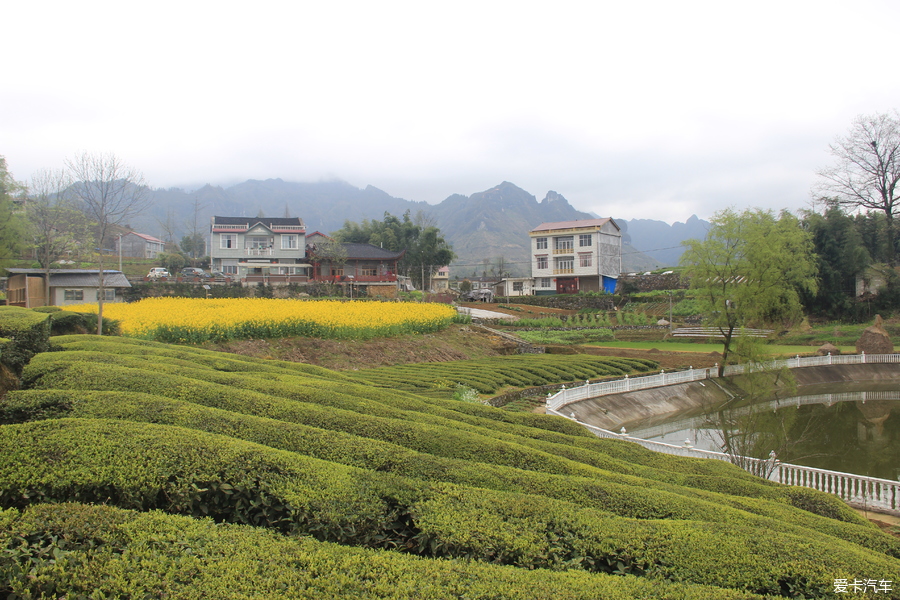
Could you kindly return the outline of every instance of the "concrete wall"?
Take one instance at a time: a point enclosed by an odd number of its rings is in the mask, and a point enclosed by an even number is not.
[[[616,432],[624,425],[627,429],[637,422],[645,423],[682,412],[687,416],[692,412],[699,414],[707,408],[727,401],[735,392],[739,392],[740,378],[725,378],[721,380],[712,379],[676,385],[603,396],[564,406],[558,412],[567,416],[573,414],[582,422]],[[862,365],[835,365],[792,369],[798,388],[796,395],[824,393],[820,388],[835,384],[900,381],[900,364],[866,364]]]

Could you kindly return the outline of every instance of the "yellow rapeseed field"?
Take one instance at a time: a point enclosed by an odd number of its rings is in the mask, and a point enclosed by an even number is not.
[[[456,311],[449,305],[368,301],[298,300],[256,298],[219,299],[149,298],[133,303],[104,303],[104,318],[119,320],[123,335],[172,343],[191,343],[237,339],[300,336],[327,338],[362,339],[412,333],[424,333],[442,330],[453,321]],[[98,312],[96,303],[64,307],[76,312]]]

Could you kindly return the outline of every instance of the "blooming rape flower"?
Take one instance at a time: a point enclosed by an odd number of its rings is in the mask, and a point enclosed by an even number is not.
[[[315,301],[257,298],[208,299],[168,298],[148,298],[135,303],[104,304],[104,315],[121,323],[121,331],[125,336],[163,341],[200,342],[256,337],[260,338],[294,336],[365,339],[384,336],[437,331],[448,326],[456,314],[452,307],[442,304],[417,304],[392,302],[320,300]],[[96,303],[63,308],[77,312],[98,312]]]

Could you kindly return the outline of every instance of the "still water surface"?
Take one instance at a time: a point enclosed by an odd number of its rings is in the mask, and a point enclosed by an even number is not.
[[[652,423],[647,421],[627,426],[629,435],[682,446],[687,439],[697,448],[720,451],[766,459],[773,450],[782,462],[900,481],[900,386],[893,384],[853,384],[813,390],[818,393],[784,399],[774,399],[747,407],[720,406],[693,413],[670,416]]]

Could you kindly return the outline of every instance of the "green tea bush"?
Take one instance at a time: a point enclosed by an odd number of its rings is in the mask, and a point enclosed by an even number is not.
[[[618,376],[638,372],[643,372],[656,367],[656,362],[581,355],[573,356],[558,356],[538,355],[534,356],[500,357],[448,363],[422,363],[373,369],[362,369],[354,372],[354,376],[377,384],[411,390],[431,389],[434,380],[448,380],[477,389],[481,393],[492,393],[505,386],[525,387],[584,380],[607,376]]]
[[[50,328],[49,315],[24,308],[11,306],[0,306],[0,341],[0,362],[13,373],[17,375],[21,374],[24,367],[36,353],[45,352],[50,349]]]
[[[742,503],[726,496],[695,491],[642,478],[600,470],[582,470],[580,477],[519,470],[501,466],[450,459],[412,451],[392,444],[290,423],[238,414],[142,394],[111,392],[72,392],[61,390],[39,391],[12,392],[0,406],[0,423],[20,422],[31,419],[70,417],[113,419],[174,425],[219,434],[350,466],[437,482],[444,481],[503,491],[525,492],[573,502],[622,516],[646,519],[675,518],[754,525],[764,529],[777,526],[786,530],[792,527],[778,521],[786,521],[889,553],[894,551],[872,530],[863,531],[821,519],[807,517],[782,505]],[[813,491],[810,496],[828,497]]]
[[[627,519],[542,496],[495,491],[446,483],[435,484],[350,468],[244,442],[175,427],[96,420],[63,419],[0,427],[0,498],[5,506],[24,507],[35,502],[58,501],[103,502],[143,510],[156,508],[197,517],[208,515],[217,521],[251,524],[285,532],[305,533],[317,539],[362,546],[394,548],[431,557],[464,558],[525,568],[580,569],[593,572],[646,575],[764,593],[779,593],[784,575],[804,580],[812,591],[843,572],[877,572],[893,580],[900,572],[900,561],[836,538],[818,539],[770,530],[760,537],[757,527],[679,520],[643,521]]]
[[[334,545],[309,538],[286,537],[243,525],[216,525],[211,522],[158,513],[139,513],[111,507],[64,504],[34,506],[24,511],[5,511],[0,522],[0,539],[6,540],[7,551],[0,556],[0,593],[22,597],[179,598],[185,600],[208,598],[289,600],[374,599],[419,600],[423,598],[442,600],[465,598],[523,600],[550,598],[557,600],[629,600],[633,598],[699,600],[763,600],[750,592],[683,583],[571,571],[525,570],[473,562],[448,561]]]

